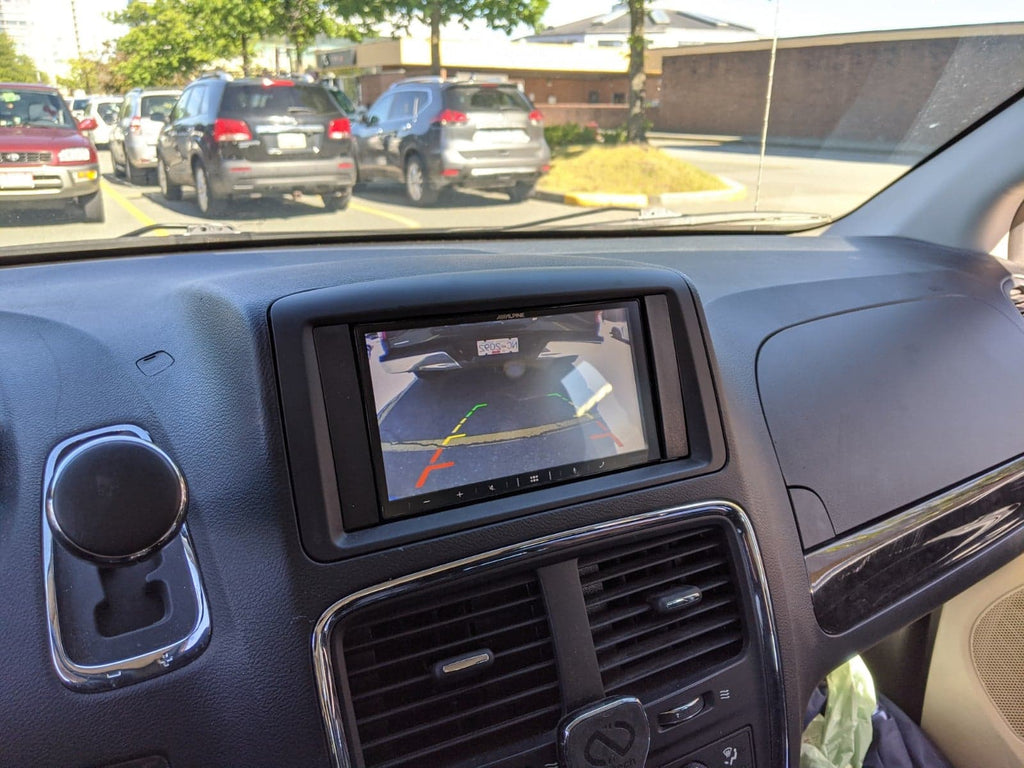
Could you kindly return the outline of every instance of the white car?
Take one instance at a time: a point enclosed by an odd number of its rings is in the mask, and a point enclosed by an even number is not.
[[[112,128],[116,121],[117,115],[123,100],[122,96],[97,96],[91,98],[85,113],[85,117],[92,117],[96,122],[97,128],[88,132],[89,137],[96,146],[108,146]]]

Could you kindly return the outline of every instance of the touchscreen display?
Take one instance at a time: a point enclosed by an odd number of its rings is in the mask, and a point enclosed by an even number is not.
[[[378,479],[386,488],[385,518],[421,513],[646,463],[653,459],[650,396],[638,302],[563,311],[506,313],[480,320],[416,327],[391,326],[357,331],[365,343],[381,462]]]

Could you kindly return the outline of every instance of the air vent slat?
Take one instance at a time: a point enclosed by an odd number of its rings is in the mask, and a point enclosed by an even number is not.
[[[531,597],[521,599],[501,604],[489,609],[477,611],[471,614],[463,614],[440,620],[418,624],[420,614],[436,613],[451,607],[451,604],[442,605],[431,611],[418,611],[413,614],[408,614],[402,619],[397,619],[393,616],[387,616],[389,621],[406,621],[413,625],[410,629],[396,632],[386,632],[387,627],[383,628],[389,641],[407,639],[427,631],[435,631],[450,625],[460,625],[465,623],[468,618],[475,617],[480,619],[503,613],[515,608],[532,605],[535,599]],[[352,653],[363,649],[377,646],[381,642],[377,639],[370,639],[352,643],[347,646]]]
[[[620,560],[638,554],[646,556],[659,547],[669,544],[680,548],[684,547],[686,542],[701,536],[701,530],[692,532],[681,532],[652,538],[628,545],[621,545],[616,547],[614,557]],[[601,551],[579,557],[579,563],[581,568],[599,563],[607,564],[609,557],[608,550],[599,550]]]
[[[740,650],[742,643],[742,634],[738,629],[725,635],[707,639],[685,653],[665,658],[660,655],[633,669],[629,674],[612,677],[606,684],[606,692],[610,694],[618,692],[622,689],[628,689],[640,682],[655,677],[664,675],[668,670],[698,661],[702,664],[715,665],[728,661]],[[727,650],[728,652],[719,656],[714,655],[714,651]]]
[[[690,557],[716,548],[716,544],[712,542],[697,545],[680,552],[671,552],[660,558],[656,558],[649,561],[642,559],[638,562],[628,561],[617,567],[609,568],[602,572],[599,579],[592,580],[583,582],[584,588],[600,581],[605,581],[615,578],[621,578],[637,571],[670,562],[680,557]]]
[[[725,565],[724,557],[714,560],[701,562],[690,567],[658,573],[657,575],[626,582],[620,586],[609,588],[602,592],[601,596],[587,601],[588,610],[618,600],[651,590],[674,582],[679,583],[697,574]],[[604,579],[594,583],[608,583]]]
[[[376,768],[395,768],[402,766],[448,765],[448,763],[436,755],[454,747],[487,740],[487,737],[506,731],[515,732],[517,728],[523,727],[541,718],[557,718],[560,712],[560,706],[555,706],[550,709],[528,713],[515,718],[508,719],[487,728],[474,730],[469,736],[449,739],[416,752],[404,754],[400,759],[379,763],[370,763]],[[478,750],[483,752],[485,747]]]
[[[487,641],[499,637],[504,634],[524,631],[533,625],[547,621],[545,617],[541,617],[519,622],[503,627],[466,638],[416,651],[403,656],[398,656],[376,664],[350,671],[350,678],[372,673],[401,664],[407,664],[425,659],[435,660],[457,654],[459,649],[469,650],[470,646],[475,647],[486,645]]]
[[[536,575],[532,573],[445,592],[436,604],[429,595],[405,595],[358,610],[345,617],[339,629],[346,676],[344,688],[355,720],[350,726],[362,749],[362,763],[368,768],[420,768],[425,765],[476,766],[493,759],[504,747],[519,753],[548,748],[561,711],[560,692],[545,607]],[[440,661],[485,648],[491,657],[486,668],[440,680],[434,666]]]
[[[685,617],[673,616],[665,618],[661,621],[638,627],[632,623],[617,631],[601,635],[600,643],[595,632],[595,648],[600,653],[617,644],[643,637],[653,631],[665,629],[681,622],[686,622],[685,627],[698,618],[725,606],[729,606],[734,603],[734,599],[731,595],[714,601],[706,601],[686,612]],[[735,617],[730,616],[729,620],[733,621]]]
[[[600,669],[606,692],[637,695],[644,701],[685,685],[688,680],[705,674],[736,657],[743,649],[743,627],[737,585],[729,560],[730,552],[724,529],[710,526],[597,551],[579,559],[580,576]],[[676,614],[660,613],[651,606],[669,590],[686,585],[701,589],[701,602]]]

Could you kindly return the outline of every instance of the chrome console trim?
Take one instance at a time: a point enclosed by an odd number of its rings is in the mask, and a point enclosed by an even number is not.
[[[757,634],[767,663],[763,673],[769,701],[784,701],[780,654],[772,606],[761,555],[749,517],[737,504],[728,501],[714,500],[651,512],[583,527],[500,548],[431,568],[364,589],[339,599],[324,611],[313,630],[312,651],[319,701],[333,764],[337,768],[352,768],[332,663],[330,641],[333,629],[339,620],[352,611],[383,599],[407,593],[421,587],[442,585],[453,579],[499,565],[503,566],[602,540],[616,535],[656,529],[680,522],[710,517],[726,518],[734,527],[751,587]],[[789,745],[787,724],[784,718],[769,720],[769,736],[774,749],[767,765],[789,765]]]
[[[128,437],[151,443],[148,432],[133,425],[116,425],[80,434],[57,445],[48,457],[44,479],[44,499],[42,519],[42,554],[47,612],[48,636],[51,658],[58,676],[67,687],[84,692],[104,691],[122,687],[166,673],[191,661],[205,649],[211,634],[210,613],[195,553],[186,527],[183,523],[179,532],[187,563],[192,591],[196,600],[197,616],[195,623],[185,637],[149,652],[99,665],[78,664],[68,656],[61,635],[56,589],[54,549],[55,543],[49,520],[48,501],[56,467],[61,458],[83,443],[112,436]]]

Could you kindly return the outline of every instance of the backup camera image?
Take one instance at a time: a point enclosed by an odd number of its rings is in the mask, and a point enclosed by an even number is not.
[[[389,501],[415,499],[395,514],[410,514],[546,484],[567,481],[649,461],[650,447],[637,349],[640,336],[636,303],[552,314],[508,313],[493,320],[364,333]]]

